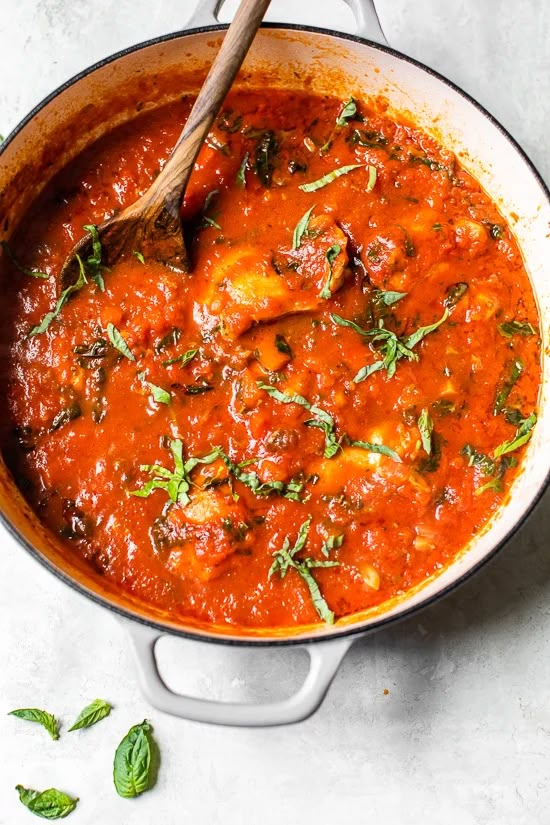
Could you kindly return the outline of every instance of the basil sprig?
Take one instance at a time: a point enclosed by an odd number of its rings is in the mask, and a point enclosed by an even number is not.
[[[34,722],[39,724],[46,729],[53,740],[59,739],[59,725],[55,716],[48,712],[37,708],[26,708],[24,709],[17,709],[12,711],[8,714],[23,720]]]
[[[44,819],[53,820],[64,818],[70,814],[75,809],[79,799],[71,797],[65,793],[53,788],[42,791],[38,791],[25,788],[19,784],[15,786],[19,794],[20,801],[32,813]]]
[[[201,457],[190,457],[184,463],[183,456],[183,445],[181,439],[171,439],[168,444],[174,461],[174,470],[172,471],[160,465],[140,465],[140,470],[148,473],[154,477],[137,490],[130,491],[129,495],[140,497],[149,497],[155,490],[160,489],[165,491],[172,502],[187,505],[190,501],[189,492],[192,482],[190,476],[192,471],[199,465],[205,465],[211,463],[220,457],[220,452],[218,448],[213,449],[209,454]]]
[[[124,798],[133,798],[143,793],[152,787],[153,782],[152,759],[152,739],[151,734],[152,728],[148,721],[144,720],[141,724],[136,725],[131,728],[121,741],[115,753],[113,771],[113,781],[118,794]]]
[[[274,559],[268,574],[269,579],[278,572],[280,579],[284,579],[289,569],[294,569],[302,577],[308,588],[313,605],[320,618],[328,624],[334,624],[334,613],[329,607],[325,599],[322,595],[318,584],[311,572],[314,568],[326,568],[339,566],[339,562],[327,559],[319,561],[309,557],[298,561],[295,556],[305,548],[311,523],[311,517],[300,526],[297,540],[292,548],[289,537],[285,537],[282,547],[274,553]],[[323,546],[323,554],[327,555],[331,548],[341,546],[343,537],[335,537],[333,541],[328,540]]]
[[[104,700],[100,699],[96,699],[81,710],[72,726],[68,730],[73,731],[90,727],[108,716],[112,708],[110,704]]]

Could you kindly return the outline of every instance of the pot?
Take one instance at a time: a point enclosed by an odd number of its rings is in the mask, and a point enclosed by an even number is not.
[[[448,593],[492,557],[529,514],[549,481],[550,459],[543,446],[550,444],[550,282],[545,273],[550,254],[550,194],[532,164],[506,131],[470,97],[433,71],[387,47],[372,0],[346,0],[356,15],[358,36],[344,35],[307,27],[267,25],[261,28],[236,85],[243,87],[263,86],[294,87],[299,83],[319,93],[362,96],[385,95],[389,113],[410,118],[457,155],[464,167],[475,175],[498,206],[514,232],[525,259],[542,318],[544,364],[538,423],[507,503],[456,560],[435,577],[396,600],[369,611],[340,620],[335,626],[291,629],[259,634],[173,622],[170,617],[117,591],[77,560],[64,557],[51,536],[27,505],[2,461],[0,468],[0,512],[4,524],[26,550],[63,581],[121,617],[133,642],[140,682],[147,699],[158,709],[187,719],[227,725],[259,726],[286,724],[304,719],[318,708],[348,648],[358,638],[411,614]],[[142,108],[162,104],[184,92],[197,91],[220,41],[224,26],[217,25],[215,14],[221,0],[203,0],[191,21],[191,29],[141,44],[98,63],[58,89],[29,114],[5,142],[0,153],[0,236],[7,238],[38,191],[36,181],[44,182],[90,143]],[[302,645],[310,655],[310,670],[297,694],[283,701],[256,705],[213,702],[176,694],[164,684],[157,665],[155,644],[164,633],[220,644],[253,645]]]

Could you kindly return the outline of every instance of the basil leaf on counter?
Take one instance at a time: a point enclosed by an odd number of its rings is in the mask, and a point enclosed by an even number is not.
[[[420,432],[423,449],[429,455],[432,453],[432,444],[433,422],[427,408],[423,408],[417,422],[418,428]]]
[[[324,187],[334,181],[341,176],[345,175],[354,170],[365,165],[363,164],[353,164],[340,167],[324,175],[320,178],[312,182],[300,185],[298,188],[303,191],[308,192],[312,192]]]
[[[35,722],[41,725],[46,729],[53,740],[59,739],[59,727],[58,722],[52,714],[43,710],[35,708],[27,708],[25,709],[17,709],[12,711],[8,714],[27,721]]]
[[[153,787],[151,766],[152,754],[151,726],[146,719],[140,724],[133,726],[124,737],[116,750],[114,759],[113,776],[114,784],[118,794],[124,798],[133,798],[143,793]]]
[[[73,731],[90,727],[103,719],[109,715],[112,707],[109,703],[101,699],[95,699],[80,712],[72,726],[68,730]]]
[[[315,205],[308,209],[297,224],[295,228],[293,233],[293,237],[292,248],[295,250],[299,248],[301,243],[302,238],[304,234],[307,230],[312,211],[315,207]]]
[[[117,349],[120,353],[131,361],[136,361],[135,357],[131,351],[122,335],[116,327],[110,322],[107,327],[107,333],[110,341],[114,348]]]
[[[77,281],[63,290],[56,303],[54,309],[46,314],[40,323],[29,331],[29,338],[35,335],[44,333],[48,328],[53,320],[58,316],[62,309],[69,299],[72,294],[80,290],[87,282],[84,266],[81,258],[77,255],[79,267],[79,275]]]
[[[18,262],[6,241],[1,241],[0,245],[4,252],[10,259],[12,263],[18,271],[27,276],[42,279],[47,279],[50,277],[48,273],[36,270],[32,270],[24,267]]]
[[[55,820],[64,818],[70,814],[75,809],[79,799],[71,797],[64,793],[54,788],[47,789],[41,792],[34,790],[24,788],[22,785],[18,784],[15,789],[18,791],[20,800],[27,809],[39,817],[50,820]]]
[[[330,299],[332,295],[331,289],[333,276],[333,268],[334,262],[342,250],[339,244],[334,244],[326,251],[326,258],[329,268],[329,273],[326,282],[318,296],[326,300]]]

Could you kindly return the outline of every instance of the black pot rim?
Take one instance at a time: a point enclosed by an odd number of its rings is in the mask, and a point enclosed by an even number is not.
[[[239,638],[227,637],[223,634],[193,631],[189,629],[167,626],[156,620],[137,615],[90,590],[68,575],[39,552],[0,511],[0,521],[15,540],[25,548],[31,556],[63,582],[79,593],[124,618],[141,624],[158,631],[159,635],[166,634],[201,642],[247,647],[298,646],[348,637],[366,635],[410,617],[441,600],[467,581],[493,558],[523,525],[532,513],[550,484],[550,465],[545,479],[522,516],[499,542],[477,563],[448,585],[417,604],[388,617],[383,617],[372,622],[366,627],[352,625],[329,633],[319,632],[312,636],[264,639],[252,636]],[[368,46],[391,55],[420,69],[437,79],[474,106],[504,136],[530,169],[550,205],[550,192],[544,180],[524,150],[499,121],[471,96],[460,87],[423,63],[396,50],[355,35],[337,32],[318,27],[279,23],[263,23],[262,28],[319,34]],[[31,110],[10,133],[0,147],[0,156],[11,142],[37,114],[65,90],[99,69],[137,51],[190,35],[223,31],[229,26],[222,24],[183,30],[156,37],[119,51],[97,62],[75,75],[55,89]]]

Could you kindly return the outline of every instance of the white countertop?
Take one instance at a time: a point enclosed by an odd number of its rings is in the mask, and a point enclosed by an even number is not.
[[[42,789],[53,785],[80,797],[79,808],[67,820],[76,825],[232,825],[334,822],[398,825],[533,825],[550,821],[550,551],[550,495],[546,496],[529,522],[489,566],[452,596],[414,618],[360,642],[350,651],[320,711],[309,721],[289,728],[254,730],[224,729],[180,721],[152,710],[140,696],[126,633],[112,614],[83,599],[39,566],[2,531],[0,535],[3,575],[0,603],[0,753],[0,825],[17,825],[34,821],[17,799],[15,784]],[[544,0],[462,0],[453,4],[430,0],[377,0],[389,43],[442,72],[483,103],[519,141],[547,181],[550,177],[547,131],[550,120],[550,5]],[[42,97],[73,74],[114,51],[150,37],[183,28],[194,5],[193,0],[95,0],[4,0],[0,24],[0,130],[5,135]],[[193,689],[205,697],[266,698],[274,684],[283,692],[298,682],[304,666],[298,651],[245,651],[167,640],[160,651],[174,687]],[[118,799],[111,782],[112,756],[122,734],[146,717],[152,722],[163,760],[156,789],[133,801]],[[353,31],[352,14],[336,0],[301,3],[300,21]],[[60,715],[64,723],[61,739],[53,743],[41,728],[6,716],[7,710],[36,705]],[[65,732],[81,707],[97,696],[109,699],[116,707],[109,718],[87,732]],[[297,22],[292,0],[273,0],[271,18]]]

